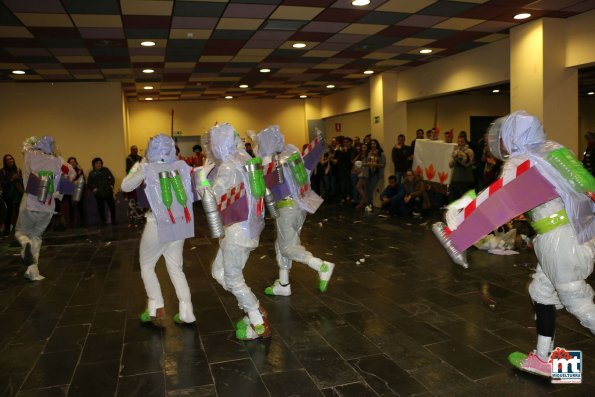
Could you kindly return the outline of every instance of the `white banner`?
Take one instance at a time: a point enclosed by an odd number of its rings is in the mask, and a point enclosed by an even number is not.
[[[448,165],[452,158],[452,153],[457,145],[453,143],[446,143],[442,141],[434,141],[426,139],[417,139],[415,143],[415,149],[413,163],[412,167],[414,172],[422,176],[423,180],[438,183],[444,185],[449,185],[452,177],[452,168]]]

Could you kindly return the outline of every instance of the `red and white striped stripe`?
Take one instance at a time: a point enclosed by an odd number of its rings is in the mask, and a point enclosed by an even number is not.
[[[306,183],[306,184],[302,186],[299,188],[299,192],[301,197],[304,197],[307,192],[308,192],[310,187],[309,188],[309,183]]]
[[[240,185],[234,187],[221,196],[217,198],[218,210],[220,212],[224,210],[229,206],[234,203],[246,194],[245,189],[243,181]]]
[[[531,168],[533,165],[529,160],[527,160],[518,166],[515,173],[510,173],[497,180],[477,195],[476,199],[466,206],[464,210],[459,213],[457,217],[457,224],[461,223],[466,219],[484,202],[491,196],[508,184]]]
[[[274,161],[270,161],[263,169],[264,175],[267,175],[274,171],[276,167],[275,168],[275,163]]]
[[[302,157],[306,156],[309,152],[313,150],[322,140],[321,138],[317,136],[311,143],[309,143],[307,147],[303,150]]]

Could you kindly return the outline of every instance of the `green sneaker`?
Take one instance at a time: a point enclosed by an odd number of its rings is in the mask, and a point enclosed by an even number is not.
[[[151,317],[148,309],[147,309],[142,313],[141,313],[139,317],[140,317],[140,321],[144,323],[151,322]]]
[[[180,318],[179,313],[176,313],[173,317],[173,321],[178,324],[182,324],[184,323]]]
[[[248,316],[244,316],[243,318],[236,323],[235,328],[238,329],[242,329],[248,327],[249,323],[249,319]]]
[[[527,358],[527,355],[523,353],[519,352],[513,352],[508,356],[508,360],[510,364],[519,369],[522,369],[522,365]]]
[[[281,285],[280,281],[281,280],[277,279],[272,286],[267,287],[264,291],[265,294],[269,296],[290,296],[291,294],[291,287],[289,283],[285,286]]]
[[[335,265],[333,263],[329,262],[323,262],[318,273],[319,273],[319,285],[318,287],[321,292],[325,292],[327,290],[329,281],[331,277],[334,270]]]

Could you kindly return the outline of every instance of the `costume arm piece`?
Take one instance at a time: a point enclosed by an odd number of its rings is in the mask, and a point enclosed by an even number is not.
[[[595,192],[595,178],[590,174],[570,151],[564,147],[553,150],[547,155],[547,160],[566,180],[572,187],[576,191],[580,193],[591,193]]]
[[[123,179],[121,187],[122,191],[126,192],[130,192],[132,191],[142,184],[145,178],[144,167],[144,163],[137,162],[131,169],[128,175]]]

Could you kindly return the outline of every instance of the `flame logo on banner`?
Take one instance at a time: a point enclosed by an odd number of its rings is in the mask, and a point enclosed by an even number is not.
[[[444,183],[447,179],[449,174],[447,173],[449,172],[438,172],[439,179],[441,184],[445,184]]]
[[[419,166],[417,166],[415,171],[417,175],[422,176],[423,176],[423,171],[421,167],[422,166],[417,165]]]
[[[436,173],[436,171],[432,163],[431,165],[427,168],[425,170],[426,175],[427,179],[431,181],[434,177]]]

